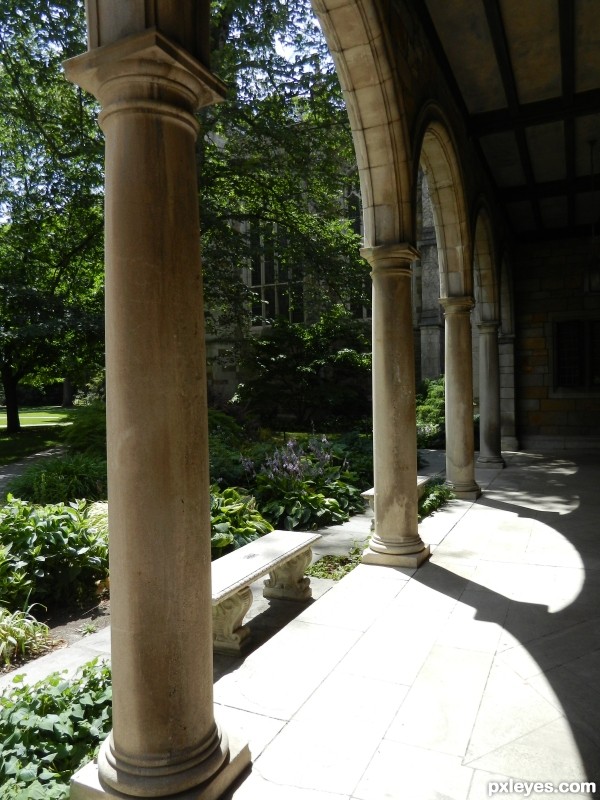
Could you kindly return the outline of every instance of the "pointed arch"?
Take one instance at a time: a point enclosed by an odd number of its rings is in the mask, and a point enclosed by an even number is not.
[[[438,110],[430,106],[421,115],[422,121],[416,141],[420,142],[419,163],[426,175],[433,212],[438,251],[441,297],[458,297],[471,296],[473,291],[471,260],[472,247],[462,171],[450,130]]]
[[[371,0],[312,0],[313,9],[319,20],[334,61],[346,103],[352,131],[359,172],[363,207],[365,247],[412,241],[414,227],[409,150],[403,101],[398,94],[398,82],[385,27],[381,24],[379,6]]]
[[[476,216],[473,240],[474,244],[474,257],[473,261],[474,277],[474,294],[476,305],[478,321],[483,322],[499,321],[500,308],[499,303],[499,281],[491,219],[487,206],[482,203]]]

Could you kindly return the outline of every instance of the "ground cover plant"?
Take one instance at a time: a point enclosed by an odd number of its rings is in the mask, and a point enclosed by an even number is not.
[[[272,526],[259,512],[256,507],[256,500],[250,495],[245,495],[233,488],[228,488],[221,490],[214,484],[211,488],[211,551],[213,559],[253,541],[272,530]]]
[[[32,686],[24,685],[19,675],[0,697],[0,782],[3,800],[68,800],[70,776],[95,756],[100,744],[109,732],[112,722],[112,693],[110,669],[107,665],[94,661],[84,666],[73,679],[68,680],[56,673]]]
[[[108,537],[104,528],[85,501],[69,504],[36,506],[19,499],[10,497],[8,503],[0,509],[0,606],[12,611],[22,610],[32,603],[40,603],[48,607],[67,606],[83,602],[94,592],[96,581],[103,580],[108,576]]]
[[[10,481],[7,487],[7,493],[36,504],[47,504],[63,502],[71,502],[84,498],[89,501],[105,500],[107,496],[107,473],[106,458],[80,453],[75,453],[53,458],[47,458],[34,464],[21,474]]]
[[[47,625],[38,621],[27,611],[17,611],[11,612],[7,609],[0,607],[0,660],[5,667],[18,660],[29,660],[47,652],[53,647],[53,638]]]

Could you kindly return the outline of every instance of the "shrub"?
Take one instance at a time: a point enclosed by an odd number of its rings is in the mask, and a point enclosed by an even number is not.
[[[92,455],[76,454],[77,455],[46,459],[31,466],[20,475],[9,482],[7,489],[10,494],[40,505],[52,503],[66,503],[84,498],[90,501],[107,499],[107,471],[106,460]]]
[[[445,385],[444,376],[433,380],[426,380],[422,382],[416,397],[417,447],[443,447],[445,440]]]
[[[339,524],[347,520],[350,514],[362,509],[365,505],[355,484],[355,476],[343,469],[345,465],[338,463],[330,444],[326,438],[310,437],[305,449],[297,441],[291,439],[281,448],[277,448],[265,458],[257,473],[254,463],[245,462],[246,467],[254,477],[254,491],[261,513],[276,527],[287,529],[312,529],[325,525]]]
[[[9,497],[9,501],[0,511],[0,604],[13,611],[23,609],[29,603],[39,602],[52,606],[68,605],[81,602],[93,592],[97,580],[105,579],[108,573],[108,537],[86,502],[40,506],[33,506],[22,500]]]
[[[418,508],[419,520],[420,520],[433,513],[455,496],[451,489],[446,485],[442,479],[433,479],[426,486],[422,496],[419,500]]]
[[[27,611],[17,611],[11,612],[7,609],[0,607],[0,658],[6,666],[16,659],[34,658],[49,650],[53,642],[48,626],[38,621]]]
[[[211,486],[211,545],[212,557],[216,558],[225,553],[249,543],[272,530],[272,525],[257,511],[255,499],[251,496],[244,495],[232,488],[221,490],[216,486]]]
[[[92,455],[102,459],[106,459],[106,407],[104,402],[97,400],[91,404],[79,407],[74,415],[72,424],[66,427],[63,436],[63,440],[70,451]]]
[[[3,800],[66,800],[69,796],[69,782],[72,775],[95,756],[103,739],[108,735],[112,722],[112,692],[109,666],[94,661],[84,666],[73,679],[67,680],[56,673],[32,686],[20,685],[23,676],[17,676],[10,687],[0,697],[0,782]]]

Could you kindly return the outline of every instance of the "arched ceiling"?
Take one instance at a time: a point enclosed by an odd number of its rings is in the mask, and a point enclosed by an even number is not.
[[[600,0],[408,0],[417,11],[434,52],[465,118],[468,132],[481,154],[514,235],[523,241],[572,236],[591,236],[592,227],[600,219]],[[590,141],[596,141],[592,155]]]

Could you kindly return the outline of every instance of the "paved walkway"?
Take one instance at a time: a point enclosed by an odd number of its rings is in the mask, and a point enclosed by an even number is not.
[[[600,462],[592,455],[514,453],[507,456],[507,470],[476,473],[486,492],[476,503],[456,500],[421,524],[421,536],[433,546],[432,559],[417,571],[361,565],[340,582],[319,591],[319,598],[243,660],[215,658],[215,699],[224,726],[248,737],[253,755],[253,769],[227,800],[482,800],[490,796],[546,798],[551,783],[560,797],[600,797],[591,790],[565,792],[562,784],[600,780]],[[28,665],[29,679],[35,679],[55,668],[71,667],[109,649],[106,631]],[[348,523],[353,537],[368,535],[369,515]]]

